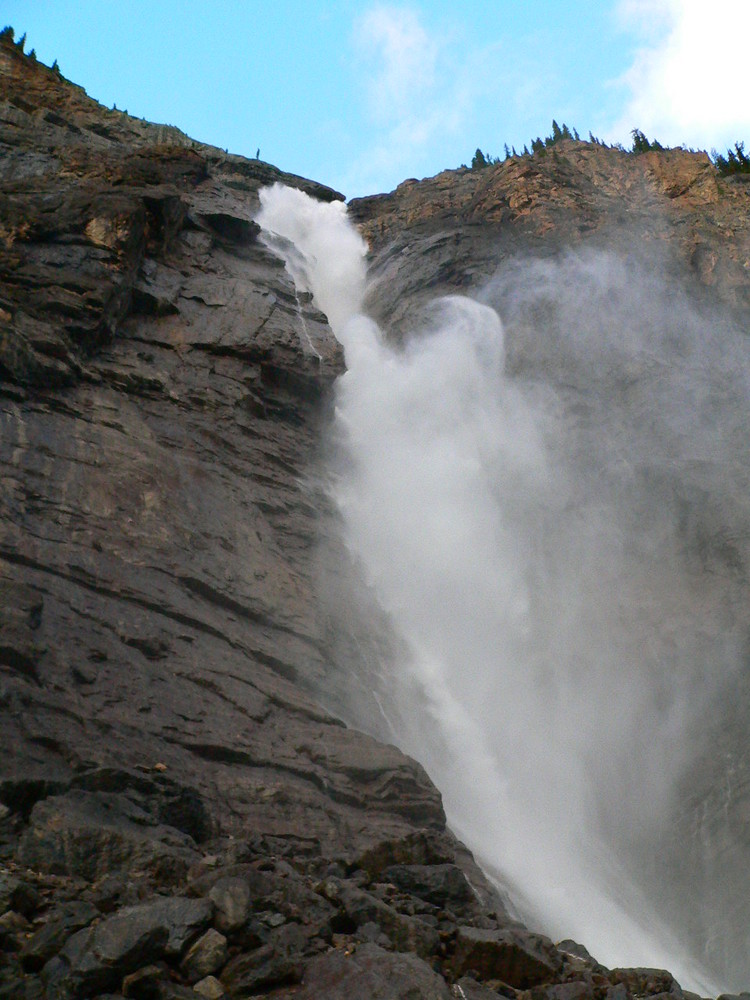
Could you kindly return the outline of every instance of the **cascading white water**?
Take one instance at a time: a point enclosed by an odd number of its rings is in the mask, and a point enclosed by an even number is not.
[[[562,393],[551,384],[506,374],[502,325],[495,310],[463,296],[438,300],[423,328],[396,350],[361,309],[366,287],[365,244],[347,220],[343,204],[319,204],[300,192],[277,185],[261,192],[260,224],[275,251],[282,254],[298,287],[310,291],[345,349],[347,371],[337,383],[334,434],[339,444],[329,486],[342,517],[347,544],[408,652],[392,680],[390,724],[400,745],[424,764],[443,795],[450,825],[487,866],[502,873],[524,917],[554,937],[576,937],[606,964],[669,967],[687,987],[715,993],[718,985],[669,930],[654,900],[658,889],[638,882],[638,858],[654,846],[686,767],[701,746],[695,721],[734,670],[739,658],[730,632],[717,644],[721,614],[708,607],[709,630],[695,611],[713,599],[685,570],[682,543],[672,522],[647,509],[652,496],[639,479],[636,434],[616,435],[604,456],[588,444]]]

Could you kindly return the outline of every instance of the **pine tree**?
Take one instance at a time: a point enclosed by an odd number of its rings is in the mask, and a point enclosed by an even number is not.
[[[715,164],[721,175],[730,175],[740,173],[750,173],[750,159],[744,151],[744,141],[740,142],[735,143],[734,149],[728,149],[726,157],[713,151],[713,155]]]
[[[488,164],[487,160],[479,147],[477,148],[472,161],[472,169],[475,170],[485,168]]]
[[[646,152],[652,150],[656,150],[660,151],[664,149],[660,142],[656,139],[649,141],[642,131],[638,129],[634,129],[630,132],[633,137],[633,143],[632,152],[639,153]]]

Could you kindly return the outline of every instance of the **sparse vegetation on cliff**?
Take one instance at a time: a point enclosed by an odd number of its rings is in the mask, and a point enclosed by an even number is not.
[[[504,157],[485,154],[478,147],[472,160],[471,169],[476,170],[497,164],[511,158],[516,158],[524,156],[544,155],[548,149],[563,140],[580,141],[580,135],[575,128],[571,129],[567,124],[560,125],[553,119],[551,134],[545,138],[537,137],[531,141],[531,150],[526,144],[520,153],[516,150],[515,146],[511,147],[506,143],[504,147]],[[591,141],[598,141],[592,137]]]
[[[24,52],[27,35],[24,33],[16,42],[14,28],[10,25],[5,25],[0,32],[0,42],[13,45],[30,60],[35,62],[39,60],[34,47],[27,53]],[[62,75],[56,58],[53,63],[49,68],[58,76],[62,77]]]
[[[582,141],[605,148],[616,149],[626,153],[637,154],[653,151],[666,151],[672,147],[662,145],[657,139],[649,139],[641,129],[635,127],[631,132],[633,142],[631,148],[627,149],[620,143],[608,144],[590,132],[587,140],[582,140],[577,130],[569,128],[566,124],[560,125],[553,119],[551,134],[544,138],[538,136],[520,152],[506,143],[504,147],[504,157],[486,154],[478,147],[471,162],[471,170],[480,170],[514,158],[540,156],[544,156],[550,148],[563,140]],[[742,173],[750,173],[750,157],[746,154],[744,141],[739,141],[723,155],[713,149],[711,153],[711,158],[720,175],[724,176]],[[690,147],[689,152],[697,151]]]
[[[483,169],[500,161],[498,157],[486,156],[479,147],[477,148],[472,160],[471,169],[474,170]]]

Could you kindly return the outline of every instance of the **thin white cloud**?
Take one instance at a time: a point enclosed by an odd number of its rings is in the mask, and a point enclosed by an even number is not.
[[[507,32],[499,30],[499,37],[477,37],[458,9],[453,17],[441,19],[429,10],[429,4],[375,2],[355,21],[352,37],[352,56],[363,118],[369,126],[368,141],[334,182],[350,196],[391,189],[407,177],[434,173],[442,167],[457,167],[459,157],[469,162],[478,143],[492,155],[498,155],[510,133],[507,122],[526,119],[530,105],[544,101],[553,90],[550,67],[540,61],[531,36],[513,40]]]
[[[355,24],[354,39],[359,79],[364,89],[367,114],[372,126],[372,142],[352,166],[349,173],[352,186],[361,189],[381,185],[385,177],[402,178],[439,139],[457,131],[466,120],[471,98],[465,75],[456,58],[457,39],[450,31],[427,27],[415,8],[379,4],[366,11]]]
[[[746,0],[725,0],[719,7],[700,0],[620,0],[617,11],[625,27],[635,33],[640,43],[630,67],[619,81],[628,91],[627,104],[621,117],[611,130],[613,135],[622,140],[635,127],[665,143],[707,147],[727,145],[745,136],[750,140],[750,104],[747,93],[747,47],[750,36],[750,3]]]
[[[437,65],[442,45],[437,38],[426,30],[413,9],[379,6],[369,9],[356,24],[356,39],[365,72],[370,74],[367,84],[370,113],[375,121],[383,124],[398,122],[413,116],[421,103],[431,98],[435,90]]]

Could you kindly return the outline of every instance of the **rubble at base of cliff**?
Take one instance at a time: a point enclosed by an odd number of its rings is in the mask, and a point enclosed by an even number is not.
[[[2,821],[5,859],[0,868],[0,998],[20,1000],[72,1000],[97,997],[167,1000],[267,997],[304,1000],[442,998],[485,1000],[498,996],[523,1000],[629,1000],[636,997],[687,998],[670,974],[659,970],[607,970],[571,941],[554,943],[510,919],[500,904],[490,910],[456,862],[456,843],[446,834],[423,830],[381,843],[358,855],[323,856],[315,844],[262,835],[218,839],[199,845],[183,831],[165,823],[136,830],[121,805],[110,799],[110,826],[73,829],[62,820],[42,834],[38,820],[41,799],[28,819],[5,806]],[[105,873],[92,878],[91,854],[109,858]],[[59,802],[52,804],[60,818],[66,814]]]

